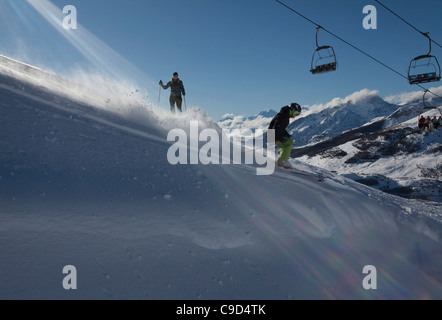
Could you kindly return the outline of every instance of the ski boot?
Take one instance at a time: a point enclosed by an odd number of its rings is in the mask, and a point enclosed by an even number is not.
[[[280,167],[284,168],[285,169],[291,169],[291,166],[289,162],[287,161],[277,161],[277,166]]]

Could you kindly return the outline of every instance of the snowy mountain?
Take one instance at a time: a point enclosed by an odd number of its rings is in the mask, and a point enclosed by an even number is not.
[[[442,202],[442,178],[441,174],[442,134],[441,130],[427,131],[422,132],[417,127],[417,116],[411,120],[382,129],[386,122],[391,121],[392,117],[388,117],[386,121],[382,120],[377,121],[372,124],[339,135],[322,143],[293,150],[292,156],[329,170],[342,174],[381,190],[409,198],[418,198]],[[435,109],[422,114],[432,118],[438,113]],[[401,110],[392,115],[403,114],[405,110]],[[408,113],[409,107],[404,108]],[[417,113],[415,107],[413,113]]]
[[[56,76],[4,57],[0,62],[0,202],[0,299],[257,299],[440,299],[442,295],[442,260],[440,238],[442,234],[442,212],[440,204],[406,199],[384,193],[346,178],[294,160],[293,164],[302,169],[305,175],[279,170],[269,176],[257,176],[254,165],[171,165],[166,156],[173,142],[166,140],[171,128],[188,134],[190,121],[197,120],[201,130],[206,127],[218,133],[221,129],[200,110],[192,109],[180,117],[150,106],[122,91],[98,91],[89,101],[82,86],[63,80],[51,82]],[[320,174],[328,178],[321,182],[313,177]],[[74,281],[76,289],[68,288]]]
[[[303,146],[320,142],[333,137],[345,131],[359,127],[377,118],[389,116],[398,109],[398,106],[387,102],[378,96],[376,91],[371,91],[364,89],[345,98],[337,98],[328,103],[323,105],[303,106],[303,113],[289,126],[288,131],[295,134],[295,146]],[[278,112],[271,110],[266,110],[254,116],[249,117],[229,115],[225,115],[218,123],[222,128],[230,130],[247,128],[262,129],[267,129],[268,125],[273,117]]]
[[[318,143],[335,136],[345,131],[357,128],[377,118],[388,116],[396,110],[397,106],[386,102],[378,96],[376,91],[363,90],[343,99],[336,99],[323,108],[320,112],[314,112],[311,110],[304,116],[291,124],[289,131],[295,133],[296,141],[296,146],[301,146]]]
[[[218,125],[225,130],[232,131],[236,130],[240,132],[247,130],[255,131],[257,129],[261,129],[266,130],[272,119],[277,113],[277,112],[271,109],[261,112],[256,115],[247,117],[241,116],[236,116],[232,114],[226,114],[218,121]]]
[[[421,115],[433,117],[441,115],[438,111],[424,109],[421,93],[411,95],[399,105],[386,102],[378,96],[376,91],[361,90],[343,99],[337,98],[326,104],[306,108],[302,116],[291,123],[288,128],[295,141],[295,148],[292,152],[292,157],[302,161],[346,176],[384,191],[406,197],[418,198],[442,202],[442,183],[440,175],[441,140],[440,131],[422,134],[417,129],[417,118]],[[434,98],[429,100],[433,106],[442,106],[442,98]],[[437,92],[441,91],[442,87],[431,89]],[[225,122],[219,122],[220,126],[224,127]],[[247,127],[245,122],[240,126]]]

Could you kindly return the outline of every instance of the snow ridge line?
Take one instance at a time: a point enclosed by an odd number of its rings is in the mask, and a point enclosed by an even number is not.
[[[128,133],[134,135],[161,143],[168,144],[165,138],[162,138],[145,132],[137,129],[132,128],[119,124],[113,122],[78,110],[68,108],[42,98],[40,98],[22,91],[22,90],[14,88],[8,85],[0,83],[0,88],[4,89],[27,98],[35,101],[41,103],[45,104],[56,109],[67,113],[74,114],[80,117],[88,119],[117,129]]]

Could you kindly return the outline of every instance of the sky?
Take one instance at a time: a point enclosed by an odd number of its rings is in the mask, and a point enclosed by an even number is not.
[[[0,0],[0,26],[3,31],[0,37],[0,53],[69,77],[81,70],[89,72],[105,72],[122,81],[128,79],[136,81],[137,89],[147,90],[151,104],[160,104],[161,108],[168,109],[168,92],[159,90],[158,82],[170,80],[173,72],[178,72],[186,90],[186,107],[200,107],[216,120],[228,113],[239,115],[253,115],[267,109],[277,109],[292,102],[307,106],[327,102],[337,97],[345,97],[361,89],[377,90],[382,98],[423,89],[408,84],[407,80],[369,58],[323,30],[319,32],[319,45],[333,46],[338,59],[338,71],[314,76],[309,71],[313,52],[316,48],[315,38],[316,26],[291,11],[274,0],[172,0],[168,1],[150,0],[51,0]],[[373,0],[283,0],[285,4],[404,75],[411,59],[428,52],[428,40],[389,12]],[[394,0],[380,1],[438,42],[442,44],[442,2],[437,0],[410,1]],[[66,30],[62,28],[63,8],[67,5],[74,5],[77,11],[78,30]],[[365,30],[362,23],[367,14],[362,12],[367,4],[377,8],[377,29]],[[434,44],[431,53],[442,60],[442,49]],[[433,82],[428,88],[440,85]]]

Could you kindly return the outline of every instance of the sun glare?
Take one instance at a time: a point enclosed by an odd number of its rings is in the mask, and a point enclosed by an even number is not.
[[[152,92],[149,88],[153,88],[153,81],[147,76],[97,37],[90,32],[79,22],[77,29],[72,29],[68,30],[64,28],[63,21],[66,15],[63,12],[63,8],[59,8],[48,0],[27,0],[28,3],[70,43],[95,67],[99,70],[104,72],[119,81],[141,83],[144,87],[148,86],[148,91]]]

